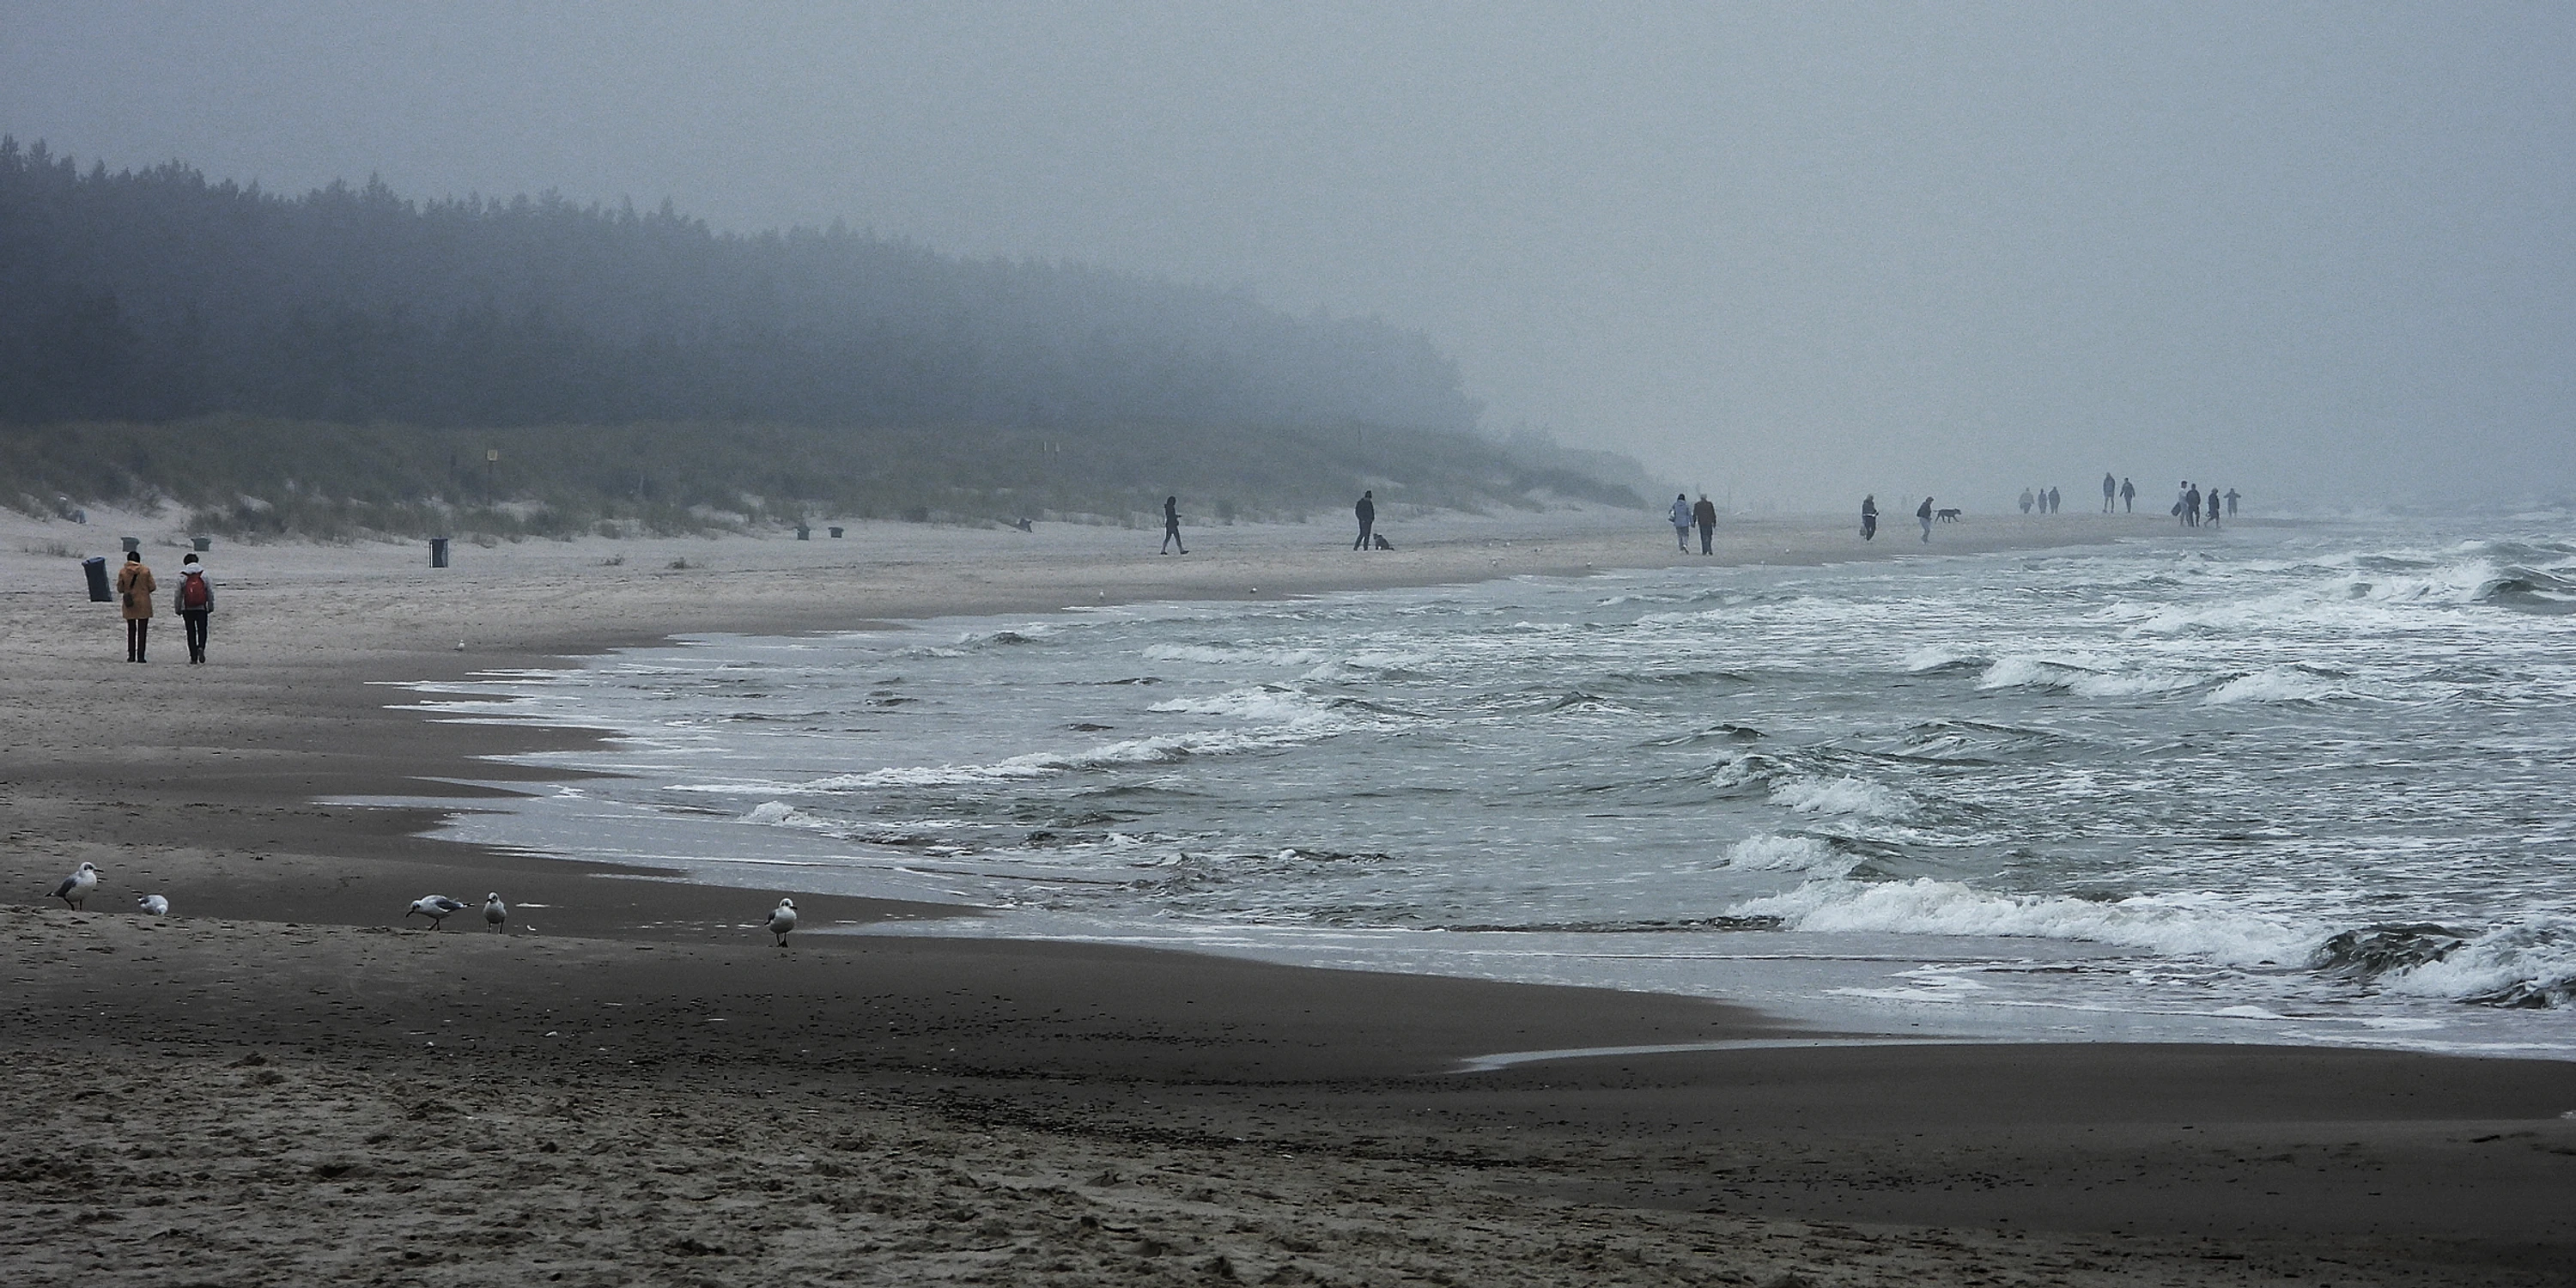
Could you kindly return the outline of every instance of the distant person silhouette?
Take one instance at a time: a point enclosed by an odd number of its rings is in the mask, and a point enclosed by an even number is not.
[[[2038,499],[2032,489],[2025,487],[2018,499],[2019,510],[2026,516],[2032,513]]]
[[[1927,496],[1915,512],[1921,528],[1921,541],[1928,544],[1933,521],[1934,498]]]
[[[2134,513],[2134,500],[2136,492],[2133,482],[2125,477],[2121,480],[2120,494],[2125,512]]]
[[[1865,496],[1861,509],[1861,534],[1866,542],[1873,540],[1878,527],[1879,514],[1874,502],[1874,493]]]
[[[2113,512],[2118,489],[2118,482],[2113,474],[2106,472],[2101,484],[2103,500],[2102,512],[2107,513]]]
[[[1669,510],[1668,518],[1676,533],[1677,545],[1680,552],[1687,553],[1689,533],[1692,523],[1691,506],[1686,494],[1678,493]]]
[[[1716,508],[1704,492],[1692,509],[1691,513],[1699,532],[1702,555],[1713,554],[1713,534],[1717,519]]]
[[[2191,485],[2186,480],[2185,491],[2182,500],[2185,520],[2188,526],[2199,526],[2200,520],[2199,509],[2202,495],[2199,488]]]
[[[1186,556],[1187,552],[1182,542],[1176,496],[1167,496],[1163,509],[1164,523],[1164,537],[1162,549],[1157,553],[1170,553],[1173,547],[1180,546],[1179,553]]]
[[[2214,487],[2206,496],[2206,517],[2209,524],[2215,526],[2220,523],[2221,515],[2221,497]]]
[[[158,588],[152,573],[142,561],[139,551],[128,551],[125,565],[116,578],[116,589],[122,600],[122,612],[126,623],[129,662],[148,663],[148,634],[153,613],[152,596]]]
[[[2046,491],[2046,504],[2048,512],[2055,513],[2062,508],[2062,496],[2058,489],[2053,486]]]
[[[1352,550],[1366,550],[1370,545],[1375,515],[1373,500],[1373,490],[1364,490],[1363,495],[1355,504],[1354,511],[1358,526],[1358,535]]]
[[[2231,487],[2224,494],[2226,513],[2231,518],[2237,515],[2238,509],[2239,493]]]

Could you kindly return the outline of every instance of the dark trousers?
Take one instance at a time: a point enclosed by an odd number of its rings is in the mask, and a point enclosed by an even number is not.
[[[149,619],[127,619],[128,660],[134,662],[142,662],[147,660],[146,655],[148,640]]]
[[[206,662],[206,650],[210,610],[183,610],[181,614],[191,664]]]
[[[1714,524],[1705,522],[1698,525],[1702,555],[1712,554]]]
[[[1352,548],[1356,550],[1366,549],[1370,544],[1373,526],[1373,519],[1360,521],[1358,536]]]

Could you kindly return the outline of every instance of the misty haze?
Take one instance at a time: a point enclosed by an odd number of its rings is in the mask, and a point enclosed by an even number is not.
[[[978,4],[106,3],[0,16],[0,887],[0,1283],[1762,1284],[2576,1284],[2576,311],[2576,13],[2540,5]]]

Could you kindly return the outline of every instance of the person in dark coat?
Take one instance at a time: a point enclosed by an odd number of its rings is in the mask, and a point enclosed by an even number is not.
[[[214,606],[214,594],[198,555],[189,552],[184,558],[179,582],[174,592],[174,607],[183,622],[190,664],[200,664],[206,661],[209,620]]]
[[[1355,504],[1354,511],[1358,526],[1358,535],[1352,548],[1357,551],[1370,547],[1375,515],[1373,500],[1373,490],[1364,490],[1363,495]]]
[[[2117,481],[2111,473],[2106,472],[2101,485],[2103,500],[2102,512],[2107,513],[2113,512],[2115,499],[2117,494]]]
[[[1922,534],[1921,541],[1928,544],[1933,521],[1934,507],[1934,498],[1927,496],[1916,511]]]
[[[127,629],[129,662],[143,663],[147,661],[148,631],[153,613],[152,595],[157,591],[157,584],[150,569],[143,563],[139,551],[128,551],[126,563],[117,577],[116,584]]]
[[[1187,552],[1182,542],[1176,496],[1167,496],[1163,509],[1164,523],[1164,538],[1162,548],[1158,553],[1170,553],[1175,546],[1181,547],[1178,552],[1185,556]]]
[[[1704,492],[1692,509],[1692,516],[1698,529],[1702,555],[1713,554],[1713,534],[1717,519],[1717,510]]]
[[[2136,490],[2132,481],[2124,477],[2122,480],[2119,494],[2124,508],[2124,512],[2133,513]]]
[[[1879,516],[1874,501],[1874,494],[1865,496],[1861,509],[1861,534],[1866,542],[1873,540],[1877,529]]]

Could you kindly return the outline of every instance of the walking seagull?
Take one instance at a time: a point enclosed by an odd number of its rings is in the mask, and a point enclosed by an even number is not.
[[[427,916],[431,919],[433,930],[440,929],[444,918],[469,906],[462,902],[443,895],[429,895],[412,902],[406,915],[406,923],[411,915]]]
[[[77,911],[81,909],[86,898],[98,882],[97,870],[92,863],[82,862],[76,871],[64,878],[52,893],[52,897],[62,899],[70,909]]]
[[[139,910],[149,916],[159,917],[168,915],[171,906],[166,897],[160,894],[150,894],[138,898],[136,902]]]
[[[507,906],[496,892],[487,894],[487,900],[483,908],[483,915],[489,929],[496,931],[505,931],[508,914]]]
[[[792,898],[782,898],[764,923],[764,928],[777,936],[777,947],[785,946],[788,934],[794,930],[797,924],[797,914]]]

